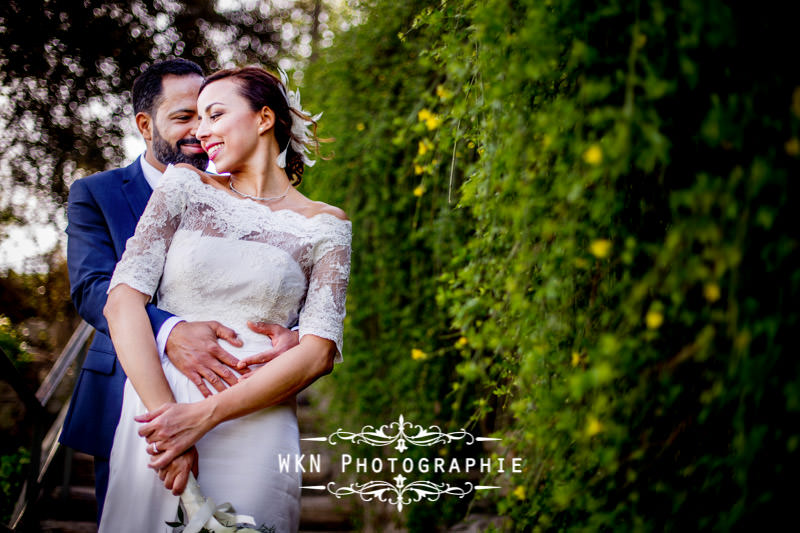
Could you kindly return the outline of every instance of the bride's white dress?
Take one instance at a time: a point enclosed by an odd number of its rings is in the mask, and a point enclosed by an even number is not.
[[[334,341],[338,347],[337,362],[341,360],[342,330],[349,272],[351,223],[325,213],[308,218],[291,210],[272,210],[265,205],[237,198],[203,183],[193,170],[169,166],[153,195],[113,275],[109,290],[122,282],[148,295],[158,291],[158,307],[189,320],[216,320],[234,329],[245,343],[240,349],[222,341],[223,348],[239,358],[268,349],[270,339],[252,332],[246,325],[247,320],[277,323],[287,327],[298,322],[300,338],[309,333]],[[278,532],[296,532],[299,522],[301,474],[279,471],[278,455],[300,453],[294,397],[288,402],[218,425],[196,444],[199,456],[199,484],[204,495],[218,504],[231,502],[238,513],[254,516],[257,525],[275,526]],[[100,532],[160,532],[173,530],[164,522],[175,520],[179,499],[166,490],[154,471],[146,466],[150,459],[133,417],[147,411],[129,381],[126,382],[120,421],[116,431],[110,461],[110,481],[100,528]],[[195,386],[164,357],[161,364],[178,402],[200,401],[202,396]]]

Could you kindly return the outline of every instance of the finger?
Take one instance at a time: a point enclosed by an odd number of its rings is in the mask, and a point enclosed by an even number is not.
[[[216,345],[211,348],[209,352],[215,359],[231,368],[236,368],[239,360],[228,352],[223,349],[220,346]]]
[[[263,352],[249,356],[239,361],[238,365],[241,369],[250,365],[266,363],[278,356],[277,350],[272,350],[267,350]]]
[[[220,392],[226,389],[226,386],[220,377],[211,370],[204,367],[200,369],[200,373],[208,383],[218,391]]]
[[[165,403],[156,409],[134,417],[135,421],[142,423],[150,422],[151,421],[164,412],[173,404],[169,403]]]
[[[243,344],[234,330],[223,325],[217,322],[211,322],[212,326],[212,329],[217,337],[223,339],[236,346],[242,346]]]
[[[158,451],[159,452],[154,451],[152,442],[151,444],[149,441],[146,447],[146,453],[147,453],[152,456],[157,455],[162,452]]]
[[[219,363],[215,363],[212,367],[212,371],[216,373],[220,378],[230,386],[235,385],[238,381],[238,377],[227,367]]]
[[[194,372],[191,376],[187,376],[192,382],[199,390],[204,397],[210,397],[212,394],[203,381],[202,376],[198,372]]]
[[[148,440],[148,445],[154,438],[154,434],[157,429],[157,425],[153,424],[152,422],[141,427],[138,432],[139,436],[140,436]]]
[[[149,464],[150,468],[156,469],[156,470],[164,468],[172,462],[179,454],[174,448],[171,448],[166,450],[161,454],[153,459]]]
[[[175,477],[176,475],[172,468],[164,470],[167,472],[164,481],[164,485],[167,490],[171,490],[173,488]]]
[[[188,471],[182,470],[175,476],[172,487],[172,491],[173,495],[180,495],[185,489],[188,482]]]
[[[157,472],[159,479],[163,482],[165,479],[167,475],[167,469],[161,469],[157,471]]]
[[[271,338],[279,333],[280,325],[274,323],[260,322],[256,322],[248,321],[247,324],[250,329],[255,332],[260,334],[265,335]]]

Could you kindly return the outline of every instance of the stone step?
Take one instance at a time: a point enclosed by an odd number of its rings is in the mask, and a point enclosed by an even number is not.
[[[353,513],[353,507],[350,502],[338,499],[331,495],[309,495],[303,494],[301,502],[300,530],[305,531],[352,531],[354,526],[350,518]]]
[[[94,486],[94,465],[92,456],[81,452],[73,452],[72,459],[70,480],[71,484],[79,486]]]
[[[54,520],[45,520],[40,523],[40,531],[43,533],[97,533],[97,527],[95,522]]]
[[[93,521],[96,519],[97,509],[95,494],[95,490],[93,486],[70,486],[66,495],[63,495],[61,486],[57,486],[51,493],[49,499],[42,508],[47,519],[51,519],[57,521],[76,521],[80,522],[89,521]]]
[[[309,467],[308,460],[308,453],[314,453],[303,450],[306,454],[306,462],[303,464],[307,471],[302,474],[302,485],[323,485],[332,480],[333,478],[333,470],[330,455],[319,453],[319,471],[317,472],[308,470]]]

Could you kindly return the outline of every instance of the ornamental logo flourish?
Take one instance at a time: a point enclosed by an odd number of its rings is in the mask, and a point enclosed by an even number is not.
[[[338,498],[355,494],[365,501],[379,500],[396,506],[399,512],[409,504],[423,500],[436,501],[444,495],[455,496],[462,498],[475,491],[500,489],[499,486],[475,484],[467,481],[462,484],[439,483],[423,480],[407,482],[407,477],[403,475],[419,472],[450,473],[468,473],[476,470],[481,473],[502,472],[509,467],[513,473],[522,473],[522,458],[513,458],[510,465],[505,465],[505,458],[466,458],[463,463],[454,458],[448,461],[440,457],[432,459],[423,458],[416,460],[409,457],[373,458],[370,462],[365,458],[354,458],[345,453],[341,457],[341,472],[345,473],[353,463],[357,473],[381,473],[384,469],[393,474],[394,484],[387,481],[371,481],[340,486],[333,482],[323,485],[302,485],[302,489],[327,491]],[[355,445],[366,444],[375,447],[393,447],[402,455],[411,446],[427,447],[459,441],[468,445],[477,442],[500,441],[500,438],[476,437],[463,428],[449,433],[444,432],[437,426],[424,427],[407,421],[402,414],[397,421],[376,428],[370,425],[364,426],[360,432],[348,432],[340,429],[326,437],[308,437],[300,440],[326,442],[334,446],[343,440]],[[280,472],[288,472],[291,467],[291,457],[282,455],[279,459]],[[319,471],[320,458],[312,455],[309,459],[309,469]],[[295,470],[306,471],[301,462],[304,456],[294,457]]]

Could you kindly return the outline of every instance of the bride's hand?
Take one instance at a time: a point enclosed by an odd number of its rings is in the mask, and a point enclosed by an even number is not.
[[[147,452],[154,457],[149,466],[157,470],[165,467],[177,457],[193,445],[208,431],[214,426],[209,423],[209,416],[202,402],[194,403],[166,403],[157,409],[134,418],[138,422],[143,423],[138,433],[148,441]]]

